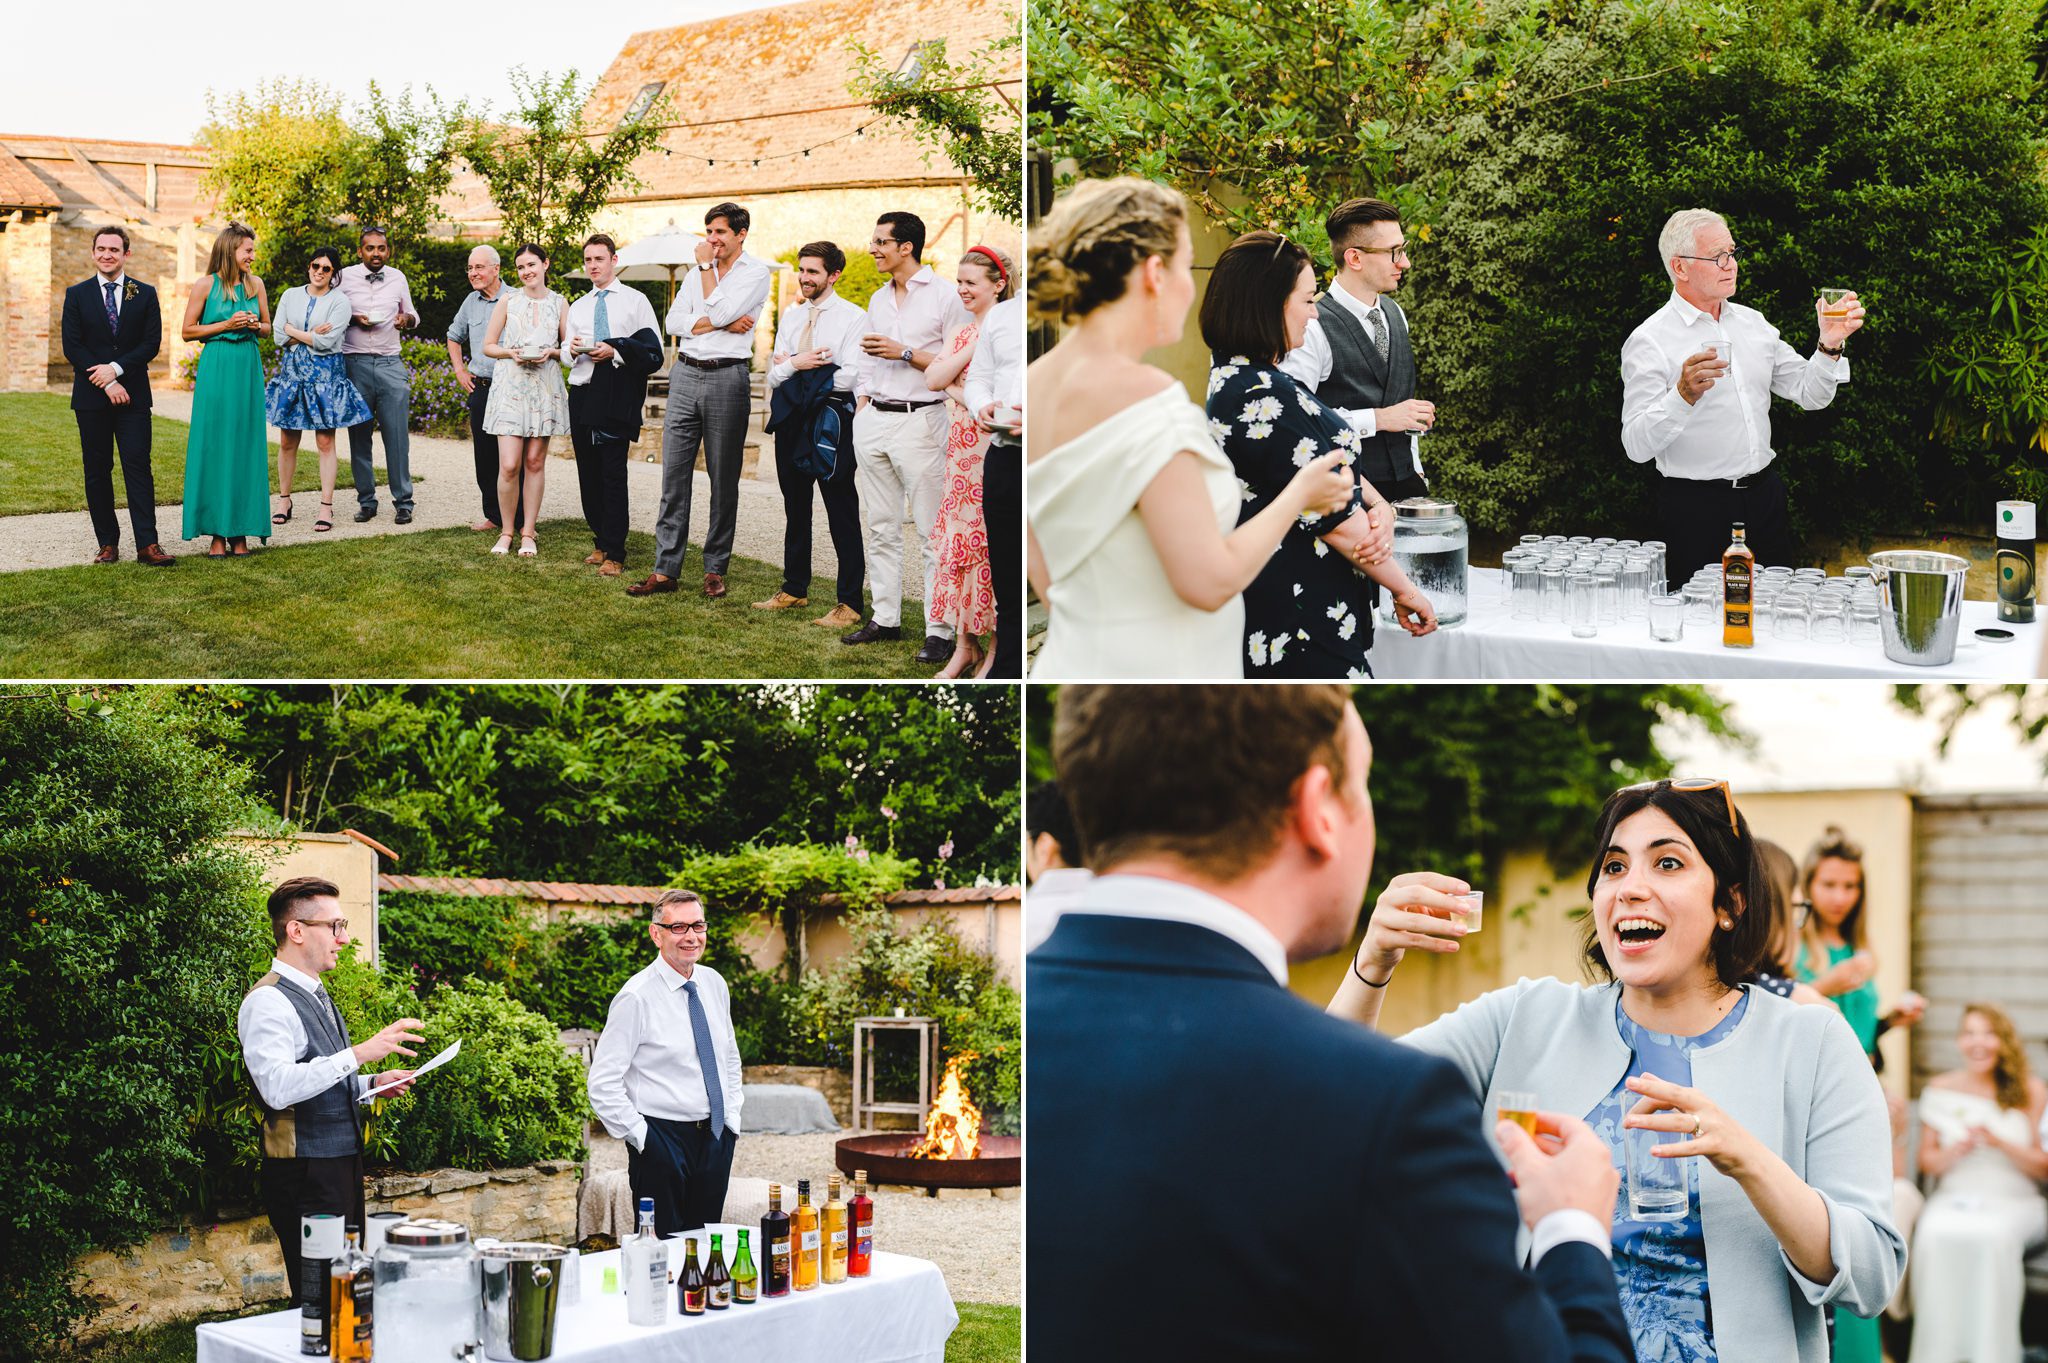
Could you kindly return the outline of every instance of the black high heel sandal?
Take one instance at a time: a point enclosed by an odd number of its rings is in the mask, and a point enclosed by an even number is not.
[[[291,493],[280,494],[286,504],[282,513],[273,513],[272,520],[273,525],[283,525],[289,523],[292,519],[294,507]]]

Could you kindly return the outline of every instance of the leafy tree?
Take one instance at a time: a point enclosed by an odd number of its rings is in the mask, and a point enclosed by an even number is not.
[[[192,1130],[193,1095],[205,1084],[210,1040],[233,1029],[249,956],[269,937],[248,912],[263,891],[263,866],[226,835],[276,825],[248,798],[248,773],[201,742],[192,717],[156,689],[61,697],[12,687],[0,693],[0,950],[0,1161],[8,1170],[0,1206],[0,1356],[46,1356],[91,1309],[70,1268],[83,1251],[135,1243],[184,1200],[200,1168]]]
[[[978,50],[963,63],[950,60],[943,38],[925,42],[915,51],[915,71],[900,75],[880,55],[855,39],[846,44],[855,61],[855,74],[848,87],[853,97],[867,101],[876,111],[904,125],[926,150],[925,162],[940,154],[968,175],[978,208],[1014,223],[1023,222],[1021,123],[1016,105],[1001,93],[1001,84],[1015,80],[1023,42],[1013,10],[1003,23],[1004,36]]]
[[[2007,717],[2021,745],[2042,748],[2044,772],[2048,772],[2048,686],[2036,683],[1981,684],[1954,683],[1941,685],[1901,684],[1894,688],[1894,703],[1907,713],[1934,719],[1941,728],[1937,751],[1946,754],[1957,728],[1972,715],[2010,707]]]
[[[1934,435],[1979,453],[1988,462],[2001,462],[2012,496],[2037,502],[2048,501],[2048,368],[2048,223],[2042,223],[2004,265],[2003,276],[1994,286],[1986,322],[1953,335],[1923,358],[1924,371],[1940,393]]]
[[[1468,110],[1491,115],[1518,103],[1521,70],[1588,6],[1580,0],[1544,0],[1514,7],[1514,18],[1498,23],[1485,0],[1309,0],[1285,6],[1233,7],[1214,0],[1076,0],[1031,9],[1031,135],[1056,156],[1072,158],[1086,174],[1129,173],[1171,183],[1230,229],[1276,228],[1305,242],[1322,243],[1325,214],[1344,199],[1370,193],[1396,203],[1424,242],[1456,174],[1440,165],[1425,171],[1414,160],[1418,147],[1458,139]],[[1684,37],[1673,68],[1705,69],[1733,16],[1727,7],[1704,0],[1619,0],[1608,6]]]
[[[675,115],[673,103],[664,94],[634,118],[602,131],[586,125],[584,111],[595,82],[584,82],[573,69],[558,77],[513,68],[509,76],[517,104],[503,123],[472,119],[459,143],[461,157],[486,181],[502,217],[502,236],[513,242],[533,241],[549,252],[551,277],[558,278],[580,264],[580,246],[594,217],[614,195],[642,185],[632,166],[641,156],[659,149],[665,126]]]
[[[884,278],[865,249],[855,249],[847,252],[846,266],[834,288],[837,295],[861,307],[866,307],[873,294],[884,284]],[[778,256],[778,260],[795,270],[799,261],[799,249],[794,247]]]

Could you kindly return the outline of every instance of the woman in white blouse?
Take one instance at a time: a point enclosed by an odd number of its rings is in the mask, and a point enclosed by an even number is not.
[[[279,431],[279,487],[282,506],[272,517],[273,524],[283,525],[292,519],[292,490],[302,432],[314,431],[319,455],[322,511],[313,524],[315,532],[330,532],[336,475],[335,430],[372,419],[367,403],[348,378],[340,348],[351,321],[349,301],[334,285],[342,265],[339,251],[330,247],[316,248],[307,266],[308,284],[287,289],[273,313],[272,330],[279,354],[278,373],[265,386],[266,417]]]

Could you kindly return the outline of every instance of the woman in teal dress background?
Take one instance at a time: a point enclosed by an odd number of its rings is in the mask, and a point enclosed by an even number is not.
[[[272,324],[263,282],[249,271],[255,255],[255,235],[248,227],[233,222],[215,238],[203,287],[193,288],[181,330],[184,340],[205,342],[197,366],[191,422],[187,442],[183,537],[213,536],[207,556],[246,556],[249,536],[267,537],[270,529],[268,448],[263,373],[257,337]]]
[[[1800,887],[1808,906],[1797,962],[1797,976],[1827,996],[1849,1023],[1863,1049],[1881,1069],[1876,1043],[1887,1029],[1912,1026],[1924,1012],[1925,1000],[1909,990],[1889,1012],[1881,1012],[1878,988],[1874,978],[1879,962],[1866,944],[1864,909],[1867,896],[1862,849],[1839,828],[1830,826],[1808,852],[1801,869]],[[1877,1321],[1835,1311],[1835,1363],[1882,1363],[1883,1354]]]

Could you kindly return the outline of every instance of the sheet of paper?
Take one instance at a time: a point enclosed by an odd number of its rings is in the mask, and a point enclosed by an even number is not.
[[[412,1073],[411,1078],[416,1079],[454,1058],[461,1051],[461,1042],[459,1039]],[[371,1097],[377,1097],[397,1087],[404,1080],[398,1080],[373,1086],[366,1094]]]

